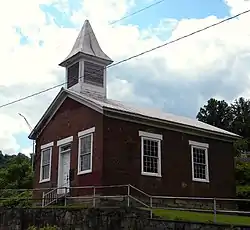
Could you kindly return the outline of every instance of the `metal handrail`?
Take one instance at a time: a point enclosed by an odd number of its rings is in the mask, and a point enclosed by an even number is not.
[[[99,185],[97,186],[80,186],[68,187],[66,188],[73,189],[91,189],[95,188],[95,189],[110,188],[114,188],[123,187],[125,188],[129,185],[105,185],[103,186]]]
[[[144,206],[148,208],[152,208],[151,207],[142,201],[141,201],[133,196],[130,195],[130,199],[131,198],[139,203],[140,203]]]
[[[101,186],[103,185],[93,186],[82,186],[68,187],[65,188],[69,189],[98,189],[107,188],[124,187],[124,188],[128,187],[128,186],[146,196],[149,198],[158,199],[177,199],[196,200],[211,200],[215,199],[218,201],[241,201],[250,202],[250,199],[229,198],[222,198],[202,197],[183,197],[165,196],[151,195],[141,190],[130,184],[125,184],[127,185],[107,185]],[[50,190],[49,192],[53,191],[51,190],[63,189],[66,187],[51,187],[49,188],[44,188],[24,189],[4,189],[0,188],[0,191],[18,191],[22,192],[27,191],[39,191]]]
[[[96,199],[101,198],[117,198],[121,197],[126,198],[127,196],[127,202],[128,208],[130,205],[130,199],[135,201],[139,203],[144,207],[148,208],[150,211],[150,217],[152,217],[152,211],[155,209],[181,210],[185,211],[208,212],[214,212],[214,222],[216,222],[216,217],[217,213],[227,213],[250,214],[250,211],[239,211],[226,209],[222,211],[220,205],[218,207],[218,201],[230,201],[234,202],[235,201],[250,202],[250,199],[224,198],[199,197],[189,197],[159,196],[151,195],[132,185],[128,184],[129,185],[109,185],[87,186],[65,187],[44,188],[26,189],[0,189],[0,191],[16,190],[17,191],[42,191],[50,189],[47,193],[43,192],[42,207],[49,205],[59,198],[57,192],[55,197],[49,195],[52,194],[59,189],[65,189],[65,193],[60,194],[65,197],[65,206],[67,205],[66,201],[71,199],[73,200],[79,198],[85,198],[81,196],[73,197],[75,196],[67,196],[67,190],[72,189],[93,189],[93,194],[89,195],[86,199],[93,199],[93,207],[95,207],[95,203]],[[209,207],[198,208],[192,207],[194,208],[169,207],[168,203],[165,206],[160,204],[163,202],[157,202],[157,199],[176,200],[204,201],[213,201],[213,203],[209,203]],[[128,188],[124,195],[103,196],[97,192],[96,194],[96,189],[115,188]],[[138,195],[131,194],[131,190],[134,190],[138,192]],[[149,205],[145,202],[145,198],[149,199],[150,203]],[[145,195],[144,199],[141,195]],[[45,202],[49,200],[51,202]]]
[[[235,201],[250,202],[250,199],[229,198],[222,198],[202,197],[193,197],[169,196],[165,196],[151,195],[134,186],[130,184],[126,184],[128,185],[110,185],[86,186],[81,186],[69,187],[65,187],[68,189],[97,189],[112,188],[125,187],[123,188],[129,187],[135,190],[149,198],[156,199],[171,199],[190,200],[206,200],[211,201],[215,199],[215,200],[220,201]],[[59,189],[64,189],[66,188],[64,187],[54,187],[50,188],[44,188],[24,189],[0,189],[0,191],[18,191],[22,192],[27,191],[40,191],[51,190],[46,193],[45,192],[45,196]]]
[[[57,201],[57,189],[59,188],[56,188],[48,192],[43,194],[43,207],[45,207],[49,205],[55,201],[56,199]],[[56,190],[56,198],[52,199],[53,200],[47,203],[45,203],[45,200],[47,200],[46,196],[50,196],[49,195],[54,193],[52,192],[55,192]]]
[[[212,200],[215,198],[207,197],[182,197],[166,196],[150,196],[154,199],[175,199],[190,200]]]
[[[100,196],[102,195],[96,196],[91,195],[89,196],[71,196],[66,198],[69,199],[90,199],[95,197],[96,198],[124,198],[128,196],[126,195],[117,195],[111,196],[113,195],[107,196]]]
[[[139,189],[134,186],[130,184],[129,185],[130,187],[139,192],[150,198],[152,197],[152,196]]]

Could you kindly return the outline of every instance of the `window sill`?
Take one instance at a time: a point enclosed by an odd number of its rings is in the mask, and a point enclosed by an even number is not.
[[[83,175],[92,173],[92,170],[84,170],[86,171],[81,171],[76,174],[78,175]]]
[[[145,176],[158,177],[162,177],[162,175],[160,174],[153,173],[141,172],[141,175]]]
[[[50,181],[50,179],[43,179],[45,180],[40,180],[39,183],[45,183]]]
[[[193,179],[194,182],[209,183],[211,181],[204,179],[200,179],[196,178],[198,179],[194,178]]]

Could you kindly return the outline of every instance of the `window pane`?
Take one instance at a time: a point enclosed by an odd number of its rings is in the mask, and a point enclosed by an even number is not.
[[[43,166],[42,169],[42,179],[48,179],[49,177],[49,167],[51,166],[47,165],[45,166]]]
[[[89,136],[86,136],[82,138],[81,139],[81,154],[90,153],[91,151],[91,135],[87,135]]]
[[[156,158],[145,156],[144,157],[144,172],[154,173],[158,173],[158,159]]]
[[[50,149],[46,149],[48,150],[45,150],[42,152],[43,156],[43,160],[42,164],[45,165],[50,164]]]
[[[153,173],[158,173],[158,160],[159,162],[158,155],[158,150],[159,152],[158,145],[158,141],[148,139],[144,138],[143,141],[143,170],[144,172]]]
[[[206,164],[205,149],[201,149],[193,147],[193,157],[194,163]]]
[[[71,149],[71,144],[66,145],[62,146],[61,147],[61,151],[70,151]]]
[[[195,164],[194,165],[194,177],[198,179],[206,179],[206,167],[205,165]]]
[[[80,171],[89,170],[90,168],[90,166],[91,154],[87,154],[85,155],[81,155],[80,158]]]
[[[158,157],[158,141],[148,140],[149,139],[144,139],[143,143],[144,147],[144,155],[151,156]]]

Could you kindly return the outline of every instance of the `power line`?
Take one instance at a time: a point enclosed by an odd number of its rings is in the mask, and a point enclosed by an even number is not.
[[[115,20],[110,23],[108,23],[108,25],[112,25],[123,20],[135,15],[146,10],[159,4],[167,0],[160,0],[158,1],[153,3],[134,12],[130,14],[126,15],[123,17],[117,20]],[[83,36],[86,36],[92,33],[93,33],[93,31],[88,33],[87,33]]]
[[[66,82],[65,83],[61,83],[59,84],[46,89],[38,92],[36,93],[31,94],[22,98],[15,100],[4,105],[1,105],[0,108],[5,107],[5,106],[13,104],[27,99],[38,95],[54,89],[64,85]],[[159,4],[165,1],[166,0],[162,0],[155,2],[147,6],[136,11],[121,18],[112,22],[108,24],[111,25],[112,25],[123,20],[135,15]],[[90,34],[88,33],[84,35],[86,36]]]
[[[165,1],[166,0],[161,0],[159,1],[158,1],[150,5],[138,10],[139,11],[136,11],[128,15],[121,18],[110,23],[109,25],[111,25],[125,19],[135,15],[143,11],[159,4]]]
[[[225,22],[233,19],[237,17],[250,12],[250,9],[249,9],[233,16],[222,20],[216,23],[210,25],[203,28],[190,33],[173,40],[165,43],[161,45],[157,46],[153,48],[127,58],[110,65],[107,67],[105,68],[109,69],[108,68],[116,66],[120,64],[128,61],[137,57],[141,56],[145,54],[161,48],[191,36],[206,30],[210,28],[214,27]],[[68,82],[64,82],[64,83],[59,84],[41,91],[35,93],[19,99],[13,101],[2,105],[1,104],[0,108],[6,107],[7,106],[27,99],[33,97],[51,90],[56,88],[62,86]]]
[[[213,27],[218,25],[235,18],[242,15],[250,12],[250,8],[249,10],[247,10],[231,17],[224,19],[216,23],[210,25],[201,29],[195,31],[180,37],[169,42],[167,42],[163,44],[153,48],[140,53],[136,55],[134,55],[130,57],[117,62],[107,67],[107,68],[112,67],[130,60],[145,54],[151,52],[155,50],[163,47],[176,42],[185,38],[189,37],[198,33],[206,30]],[[1,109],[1,105],[0,107]]]

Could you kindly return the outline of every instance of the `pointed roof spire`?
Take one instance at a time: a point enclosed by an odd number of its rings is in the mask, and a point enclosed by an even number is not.
[[[112,59],[107,56],[102,50],[100,46],[92,28],[88,20],[85,20],[83,27],[82,27],[80,32],[70,53],[59,65],[65,67],[69,61],[77,55],[77,54],[91,56],[95,58],[100,59],[106,63],[108,64],[106,65],[113,63]]]

